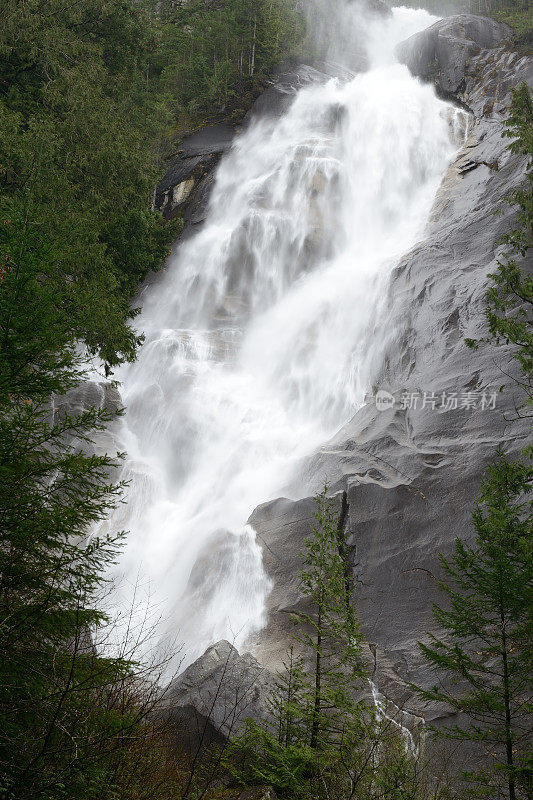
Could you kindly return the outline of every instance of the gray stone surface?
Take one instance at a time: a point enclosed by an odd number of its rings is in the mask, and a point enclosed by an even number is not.
[[[180,142],[177,152],[169,159],[166,172],[156,187],[154,205],[166,218],[183,217],[185,223],[184,236],[190,235],[196,226],[205,220],[216,169],[221,157],[231,146],[236,130],[230,123],[220,122],[201,128]],[[300,65],[294,71],[279,74],[257,98],[243,120],[243,127],[259,116],[279,116],[290,104],[299,88],[314,82],[323,82],[329,79],[329,75],[306,65]]]
[[[227,641],[221,641],[211,647],[172,682],[166,694],[165,704],[175,712],[179,709],[192,708],[204,718],[209,719],[214,729],[223,736],[235,735],[243,725],[247,718],[268,719],[267,698],[273,687],[273,677],[250,653],[241,654]]]
[[[257,99],[245,118],[244,125],[248,124],[252,120],[260,116],[279,117],[290,105],[298,91],[303,87],[315,83],[323,83],[329,79],[330,75],[306,64],[301,64],[292,71],[280,74],[262,93]]]
[[[155,208],[162,212],[166,219],[170,219],[178,216],[182,216],[184,211],[190,203],[194,201],[197,189],[204,177],[212,174],[220,159],[223,151],[216,151],[212,153],[186,156],[179,152],[170,159],[167,171],[157,186],[154,203]]]
[[[463,89],[466,78],[468,60],[483,50],[494,48],[510,36],[512,31],[509,26],[498,23],[491,19],[469,14],[462,14],[443,19],[427,29],[414,35],[398,46],[396,52],[399,60],[407,65],[413,74],[426,80],[432,80],[445,94],[455,94]]]
[[[56,423],[65,416],[74,417],[90,409],[104,410],[112,415],[123,408],[122,398],[118,389],[112,382],[102,381],[85,381],[70,390],[63,396],[53,397],[51,403],[51,418]],[[113,456],[117,454],[116,441],[114,436],[116,420],[113,421],[103,430],[93,432],[90,442],[76,437],[69,437],[69,443],[74,449],[78,449],[88,455],[108,455]],[[114,481],[118,476],[118,472],[113,468],[108,474]]]
[[[157,185],[154,202],[155,207],[168,219],[181,214],[191,202],[197,201],[198,191],[205,177],[211,176],[223,153],[229,149],[235,134],[234,127],[227,122],[219,122],[201,128],[182,140],[176,153],[169,159],[166,172]],[[190,214],[186,222],[194,224],[197,220]]]
[[[112,414],[123,407],[119,391],[113,383],[101,381],[102,382],[85,381],[78,386],[70,390],[64,395],[53,400],[53,411],[55,420],[65,414],[73,416],[91,408],[104,409]]]
[[[219,122],[211,125],[203,127],[186,138],[180,143],[179,152],[185,157],[205,156],[206,155],[223,153],[230,147],[234,137],[235,132],[233,126],[226,122]]]
[[[479,338],[484,333],[484,298],[488,274],[496,268],[496,240],[512,224],[513,214],[504,197],[524,180],[524,160],[509,153],[501,134],[510,99],[508,88],[532,77],[532,60],[507,51],[504,47],[480,51],[480,43],[497,41],[502,32],[460,16],[415,37],[419,45],[442,30],[457,30],[457,19],[467,33],[478,36],[475,53],[463,67],[462,81],[441,71],[437,79],[458,87],[456,98],[473,110],[467,142],[446,174],[434,204],[426,239],[413,248],[396,267],[390,281],[384,367],[374,387],[388,390],[398,399],[394,408],[381,412],[369,401],[337,435],[302,466],[299,482],[308,486],[309,495],[320,489],[326,477],[333,493],[346,489],[349,501],[348,542],[356,590],[353,597],[371,650],[373,679],[381,691],[399,707],[418,717],[422,710],[407,683],[431,684],[434,678],[420,658],[417,644],[433,626],[431,602],[438,598],[439,552],[450,553],[456,535],[472,540],[471,510],[480,488],[483,472],[500,442],[508,453],[515,454],[529,441],[529,426],[516,417],[514,405],[524,401],[501,369],[509,369],[504,350],[483,345],[475,355],[464,344],[465,337]],[[271,669],[276,668],[290,635],[290,610],[301,603],[296,580],[303,541],[312,526],[313,502],[309,497],[295,501],[281,498],[257,508],[250,519],[263,549],[265,567],[275,584],[268,601],[269,623],[253,643],[253,654]],[[487,397],[506,383],[505,392],[497,394],[496,408],[439,412],[429,406],[401,410],[399,401],[403,391],[446,393],[486,392]],[[440,64],[451,64],[458,51],[451,35],[438,39]],[[437,720],[447,716],[446,710],[437,706],[423,710],[427,719]]]
[[[204,752],[214,745],[223,745],[226,740],[224,736],[220,734],[208,717],[201,713],[192,705],[179,706],[175,705],[170,705],[165,708],[159,708],[154,716],[162,723],[166,738],[172,750],[181,757],[188,754],[195,756]]]

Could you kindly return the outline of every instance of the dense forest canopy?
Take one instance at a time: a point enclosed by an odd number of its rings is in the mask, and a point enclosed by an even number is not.
[[[165,224],[149,209],[164,147],[162,143],[181,112],[218,113],[237,91],[245,92],[255,75],[274,67],[294,30],[286,10],[276,3],[234,3],[209,6],[199,3],[161,7],[159,15],[139,3],[97,0],[72,3],[33,0],[26,3],[10,2],[4,7],[0,37],[2,72],[0,84],[0,165],[4,290],[25,305],[25,325],[37,335],[40,325],[54,325],[55,344],[80,339],[111,364],[133,356],[137,342],[127,322],[132,313],[128,301],[146,274],[161,265],[176,229]],[[21,284],[20,271],[37,269],[47,273],[46,288],[41,281]],[[38,293],[50,290],[52,296],[45,313]],[[10,328],[7,337],[18,335]]]

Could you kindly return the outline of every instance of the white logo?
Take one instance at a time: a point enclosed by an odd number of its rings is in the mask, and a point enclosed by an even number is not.
[[[392,407],[393,407],[395,400],[393,395],[388,392],[384,390],[378,390],[375,397],[375,404],[378,411],[384,411]]]

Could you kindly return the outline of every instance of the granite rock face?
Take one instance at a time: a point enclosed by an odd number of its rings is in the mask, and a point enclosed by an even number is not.
[[[175,154],[169,159],[166,172],[156,187],[153,206],[168,219],[182,217],[185,224],[184,236],[190,235],[194,227],[205,220],[215,172],[221,157],[231,146],[234,136],[241,126],[234,126],[225,120],[201,128],[181,141]],[[368,59],[365,52],[364,25],[359,36],[359,44],[352,56],[350,69],[345,70],[337,63],[323,62],[318,69],[302,64],[274,76],[249,108],[250,102],[244,104],[248,110],[242,122],[242,127],[246,127],[250,121],[259,117],[278,117],[285,111],[301,88],[312,83],[322,83],[333,77],[352,77],[355,71],[365,71],[368,67]],[[391,16],[391,8],[382,0],[351,0],[364,19]],[[353,46],[353,31],[350,27],[350,42]]]
[[[239,129],[225,121],[204,127],[182,140],[176,153],[169,160],[167,170],[157,186],[154,199],[154,207],[168,219],[182,217],[185,224],[184,235],[190,235],[196,226],[202,223],[206,218],[210,194],[214,182],[216,168],[222,156],[231,147],[233,139]],[[302,63],[293,70],[275,76],[254,102],[244,118],[242,126],[246,127],[255,118],[280,116],[291,103],[299,89],[312,83],[323,83],[332,76]]]
[[[177,152],[169,161],[166,173],[157,185],[154,201],[155,208],[162,212],[165,217],[170,219],[188,211],[184,221],[192,225],[205,219],[206,191],[212,181],[213,172],[221,157],[230,147],[235,133],[233,127],[227,123],[221,122],[200,129],[182,141]]]
[[[258,117],[279,117],[288,108],[297,92],[302,88],[314,83],[323,83],[329,79],[330,75],[306,64],[301,64],[292,71],[283,73],[277,76],[257,99],[245,119],[245,124]]]
[[[438,552],[450,553],[456,536],[472,540],[471,514],[484,472],[500,442],[509,454],[517,453],[528,442],[529,428],[516,414],[514,406],[524,400],[503,372],[509,366],[503,350],[483,345],[474,356],[463,340],[483,336],[486,276],[496,268],[496,239],[512,225],[513,213],[504,198],[524,180],[524,160],[508,152],[501,128],[510,102],[509,88],[525,80],[532,86],[533,60],[508,51],[503,44],[508,31],[488,20],[463,15],[443,21],[399,46],[400,53],[410,53],[414,72],[472,110],[467,141],[447,173],[437,195],[425,239],[403,257],[392,274],[389,288],[386,353],[374,388],[388,391],[396,400],[390,408],[379,410],[372,396],[339,433],[302,466],[299,482],[308,486],[310,496],[322,487],[326,475],[333,494],[346,491],[349,505],[346,537],[354,581],[354,600],[370,650],[373,682],[391,702],[418,718],[422,711],[407,683],[429,686],[435,679],[419,655],[417,644],[432,628],[431,602],[440,598]],[[269,622],[250,645],[259,662],[275,670],[290,637],[289,611],[301,603],[296,578],[303,541],[312,527],[313,500],[308,497],[296,501],[282,498],[258,507],[249,518],[262,546],[265,568],[275,585],[268,600]],[[436,706],[423,711],[425,718],[437,721],[447,716],[447,710]],[[452,398],[450,410],[440,409],[442,394]]]
[[[468,61],[483,50],[492,49],[508,39],[512,32],[509,26],[500,24],[491,19],[469,14],[464,14],[443,19],[427,29],[412,36],[397,47],[396,54],[401,62],[407,65],[412,74],[427,80],[432,80],[444,94],[456,94],[462,90],[466,81]]]
[[[247,718],[268,719],[267,699],[274,686],[274,677],[250,654],[239,655],[238,651],[227,641],[221,641],[212,646],[172,682],[166,694],[165,705],[176,714],[181,709],[191,709],[203,719],[208,719],[217,734],[226,737],[236,734],[242,727]]]

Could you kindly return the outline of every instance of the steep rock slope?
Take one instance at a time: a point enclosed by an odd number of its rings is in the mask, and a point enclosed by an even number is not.
[[[406,682],[429,683],[432,678],[418,653],[417,643],[432,626],[431,602],[437,598],[438,552],[450,552],[455,536],[472,537],[471,513],[483,472],[500,441],[510,453],[520,450],[528,437],[528,427],[516,418],[513,384],[501,395],[497,389],[508,381],[503,351],[484,346],[475,356],[465,347],[464,338],[481,336],[487,275],[495,268],[495,241],[509,226],[513,215],[504,197],[523,180],[524,162],[508,153],[501,129],[510,100],[509,89],[526,79],[532,85],[533,61],[505,49],[506,27],[468,14],[444,20],[398,46],[399,55],[415,75],[434,82],[440,93],[451,96],[473,113],[467,141],[448,171],[436,198],[426,239],[404,257],[393,273],[389,288],[388,353],[376,389],[386,390],[396,401],[381,411],[371,399],[302,469],[312,492],[327,478],[332,490],[347,490],[349,515],[346,532],[354,578],[356,606],[372,653],[374,680],[385,694],[406,710],[421,713]],[[254,644],[260,662],[275,667],[287,635],[286,612],[300,601],[295,580],[303,540],[310,530],[313,503],[309,498],[294,502],[282,498],[257,508],[250,519],[263,545],[265,566],[275,585],[269,600],[269,625]],[[425,712],[428,718],[443,716],[443,708]],[[443,392],[451,405],[450,410],[441,409]]]
[[[446,174],[435,201],[426,238],[401,260],[392,274],[388,290],[387,353],[373,396],[332,439],[302,465],[298,483],[308,486],[309,495],[297,501],[281,498],[257,507],[249,519],[263,548],[264,566],[274,585],[268,600],[268,626],[249,644],[254,656],[247,655],[238,665],[239,680],[248,686],[261,675],[251,716],[262,716],[261,695],[287,649],[290,632],[289,611],[302,605],[296,578],[304,539],[310,532],[314,507],[312,496],[326,479],[339,504],[344,491],[349,505],[345,534],[354,580],[354,599],[369,646],[368,658],[374,682],[391,701],[412,714],[411,725],[422,712],[407,684],[411,681],[427,686],[432,678],[418,654],[417,643],[432,626],[431,602],[437,598],[438,552],[450,552],[455,536],[472,537],[471,513],[484,470],[501,441],[509,453],[517,452],[526,442],[529,428],[516,418],[514,404],[521,401],[503,371],[508,363],[501,351],[485,346],[474,356],[466,347],[464,337],[479,337],[483,331],[484,292],[496,258],[495,240],[512,224],[512,212],[504,197],[523,180],[524,160],[509,154],[501,134],[510,99],[509,89],[524,80],[533,85],[533,60],[507,50],[508,29],[484,18],[462,15],[445,19],[401,44],[397,52],[413,73],[472,113],[467,141]],[[176,682],[170,703],[191,704],[215,720],[223,713],[215,698],[210,712],[187,683],[202,683],[204,671],[209,671],[209,686],[214,687],[212,647]],[[259,99],[265,113],[277,113],[295,87],[289,78]],[[426,720],[445,717],[445,708],[424,710]],[[376,391],[387,391],[388,403],[375,405]],[[217,652],[232,654],[227,643],[216,645]],[[452,408],[441,408],[443,394]]]

